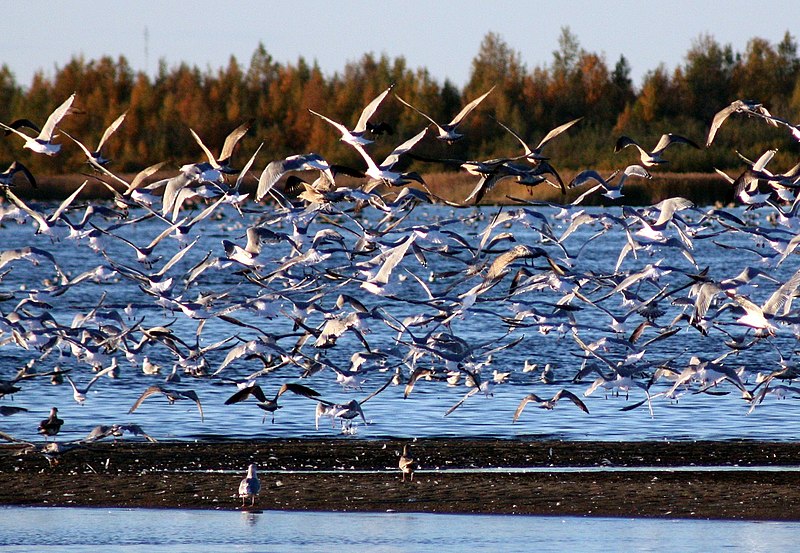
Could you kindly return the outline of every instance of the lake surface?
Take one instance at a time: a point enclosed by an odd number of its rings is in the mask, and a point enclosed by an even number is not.
[[[76,552],[100,548],[106,552],[159,551],[200,553],[216,551],[368,551],[372,552],[429,551],[451,552],[476,551],[538,551],[542,552],[585,551],[738,551],[759,552],[787,550],[800,530],[800,523],[572,517],[445,515],[426,514],[302,513],[266,511],[256,513],[172,510],[0,507],[0,552],[43,551]]]
[[[93,217],[92,223],[120,237],[96,233],[103,251],[92,249],[89,237],[70,238],[63,223],[55,228],[56,239],[38,233],[30,219],[3,218],[2,251],[32,246],[48,251],[70,279],[101,266],[108,276],[90,276],[61,288],[53,261],[9,260],[1,281],[0,378],[11,378],[28,362],[35,373],[68,368],[79,388],[93,377],[92,364],[120,367],[115,379],[104,376],[93,384],[83,405],[76,403],[68,382],[54,387],[47,377],[18,381],[21,391],[0,400],[0,405],[28,408],[28,412],[0,418],[0,430],[23,439],[37,439],[37,425],[55,405],[64,421],[58,440],[80,440],[97,424],[136,423],[158,440],[210,440],[224,438],[321,437],[342,433],[340,423],[324,417],[315,428],[315,401],[288,393],[281,396],[274,423],[252,400],[225,406],[239,383],[265,366],[255,357],[238,356],[220,371],[231,347],[268,335],[275,339],[262,355],[286,353],[296,345],[302,326],[319,330],[329,318],[356,311],[341,295],[353,297],[385,318],[361,318],[361,338],[350,330],[324,348],[313,335],[288,362],[257,379],[270,398],[284,382],[302,382],[333,403],[362,400],[399,370],[404,384],[415,366],[439,371],[467,369],[490,381],[494,371],[511,373],[507,382],[467,398],[458,409],[444,416],[471,388],[420,379],[406,399],[403,385],[391,386],[362,405],[368,425],[357,419],[347,431],[357,438],[406,437],[488,437],[581,440],[655,440],[740,439],[794,441],[800,439],[800,426],[785,424],[800,415],[796,390],[786,390],[784,399],[768,393],[754,411],[736,387],[724,381],[699,394],[702,384],[693,381],[666,397],[674,382],[662,377],[650,387],[652,415],[646,404],[629,412],[620,410],[647,398],[643,388],[660,365],[672,367],[676,375],[690,366],[693,355],[708,360],[727,353],[724,366],[739,371],[748,389],[755,389],[757,376],[793,362],[796,325],[779,323],[774,336],[735,351],[725,342],[754,340],[755,332],[736,321],[744,314],[737,304],[715,311],[728,299],[723,293],[712,306],[714,325],[706,336],[675,317],[693,310],[687,289],[657,303],[664,312],[634,347],[622,343],[644,319],[632,314],[614,331],[607,311],[620,316],[631,309],[614,290],[625,277],[656,267],[661,275],[630,287],[641,297],[651,297],[663,289],[687,287],[704,267],[715,281],[736,277],[746,266],[763,269],[774,281],[759,277],[735,290],[760,305],[798,270],[797,256],[789,255],[779,266],[768,236],[730,230],[730,220],[709,219],[698,225],[707,209],[683,212],[691,250],[668,245],[643,249],[619,261],[620,253],[641,225],[623,208],[585,208],[588,215],[608,214],[629,224],[606,218],[582,225],[558,245],[546,236],[561,236],[581,210],[564,213],[552,207],[461,209],[427,206],[401,211],[381,222],[385,214],[370,207],[359,213],[283,212],[269,206],[253,206],[255,212],[240,214],[223,204],[209,217],[194,224],[182,244],[193,244],[163,276],[175,279],[171,289],[159,297],[139,280],[162,269],[181,246],[171,234],[156,246],[153,267],[139,263],[132,244],[145,245],[168,226],[154,217],[114,229],[116,221]],[[615,365],[637,368],[630,389],[588,391],[598,372],[572,382],[582,365],[610,373],[603,361],[585,353],[572,336],[572,327],[586,344],[607,338],[597,351]],[[498,283],[472,295],[501,253],[518,244],[540,249],[573,274],[558,279],[543,256],[515,261]],[[226,257],[225,240],[244,246],[246,229],[255,224],[281,234],[264,245],[256,275]],[[353,368],[353,355],[366,352],[364,340],[377,355],[353,373],[360,389],[342,387],[330,367],[301,380],[305,365],[317,355],[334,368]],[[552,411],[529,404],[515,424],[511,419],[521,399],[531,392],[548,399],[563,387],[575,393],[588,406],[588,415],[563,398]],[[152,384],[196,393],[202,403],[204,420],[191,400],[169,403],[161,393],[145,399],[132,414],[127,412]],[[766,209],[747,213],[736,207],[725,212],[743,219],[748,229],[769,229],[786,242],[794,234],[768,221]],[[368,285],[391,250],[406,245],[408,250],[377,295]],[[142,327],[168,326],[180,342],[157,341],[131,353],[142,340]],[[197,300],[218,293],[208,309],[181,310],[177,303]],[[592,298],[602,309],[572,297],[569,310],[557,307],[573,289]],[[557,384],[542,384],[539,373],[547,362],[553,366]],[[446,349],[454,345],[474,350],[456,363]],[[680,332],[638,349],[638,345],[671,327]],[[159,375],[143,374],[143,357],[160,366]],[[193,272],[204,259],[221,260],[195,277]],[[350,253],[371,240],[378,248],[351,257]],[[441,309],[423,304],[428,286]],[[516,215],[491,227],[498,213]],[[680,241],[680,233],[668,225],[664,233]],[[194,357],[190,351],[226,341]],[[340,235],[330,242],[319,238],[326,232]],[[536,371],[524,372],[525,362],[538,364]],[[181,382],[164,382],[173,370]],[[412,325],[400,335],[397,321]],[[127,220],[147,214],[134,209]],[[504,232],[514,237],[491,243]],[[414,316],[429,317],[414,327]],[[55,206],[35,206],[48,214]]]

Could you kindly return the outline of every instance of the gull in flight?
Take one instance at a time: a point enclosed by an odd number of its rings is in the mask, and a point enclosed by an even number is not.
[[[569,184],[570,189],[584,184],[590,181],[596,181],[598,184],[582,194],[572,202],[572,205],[577,205],[593,192],[601,188],[605,190],[602,195],[610,199],[616,199],[623,197],[622,188],[625,182],[628,177],[637,177],[651,179],[651,174],[641,166],[636,164],[627,166],[623,171],[617,185],[610,183],[619,172],[616,171],[607,178],[603,178],[596,170],[584,170],[577,174]]]
[[[125,111],[107,127],[100,140],[97,147],[94,151],[90,151],[86,146],[68,133],[62,131],[65,135],[78,145],[87,157],[89,164],[93,167],[104,172],[105,166],[109,164],[111,160],[102,156],[101,151],[106,142],[110,137],[117,130],[124,120],[128,112]]]
[[[129,410],[128,414],[133,413],[141,404],[144,400],[154,394],[160,393],[165,395],[170,405],[178,400],[189,399],[196,403],[201,417],[201,423],[204,419],[202,407],[198,396],[194,391],[190,390],[183,391],[164,388],[158,385],[152,385],[146,389]]]
[[[286,173],[295,171],[318,170],[330,183],[334,183],[334,176],[332,172],[331,166],[321,155],[314,153],[293,155],[281,160],[272,161],[265,167],[260,176],[256,193],[256,200],[260,201],[271,191],[275,183]]]
[[[225,401],[225,406],[243,401],[252,395],[258,400],[257,406],[263,410],[272,414],[272,420],[273,424],[275,411],[281,407],[278,403],[278,398],[288,391],[309,398],[313,398],[321,394],[312,389],[300,384],[292,383],[288,383],[283,384],[273,398],[267,398],[261,387],[256,384],[244,387],[238,391]]]
[[[368,401],[387,388],[393,381],[392,377],[380,387],[369,395],[364,399],[360,401],[354,399],[344,404],[336,404],[332,402],[315,398],[318,403],[315,412],[315,425],[318,430],[319,418],[323,416],[327,416],[331,417],[332,422],[335,426],[335,419],[342,419],[342,431],[345,432],[351,431],[352,420],[360,416],[364,424],[368,424],[361,406]]]
[[[365,145],[370,144],[374,141],[364,138],[364,134],[368,129],[368,122],[386,96],[387,96],[394,86],[394,83],[374,99],[363,109],[355,127],[351,131],[344,125],[333,120],[309,108],[309,112],[319,117],[333,126],[342,134],[341,140],[352,145]]]
[[[466,116],[472,111],[495,89],[494,85],[490,90],[469,103],[448,123],[444,125],[440,125],[431,117],[410,104],[397,95],[397,99],[403,104],[417,112],[436,126],[438,132],[437,139],[441,140],[449,144],[451,144],[461,139],[464,135],[455,131]]]
[[[65,374],[64,376],[71,386],[73,390],[73,396],[75,400],[79,405],[83,405],[86,400],[86,395],[93,384],[103,376],[110,373],[117,368],[116,365],[112,365],[96,373],[85,387],[78,387],[71,378],[69,374]]]
[[[762,104],[749,100],[736,100],[715,114],[707,136],[706,147],[710,147],[718,130],[726,119],[731,115],[735,113],[744,113],[750,116],[758,116],[764,118],[770,125],[778,127],[778,123],[774,121],[770,113]]]
[[[13,180],[15,175],[21,172],[26,179],[31,185],[32,187],[36,188],[36,182],[34,177],[28,169],[21,163],[17,161],[13,161],[6,170],[0,173],[0,188],[12,187],[14,185]]]
[[[667,133],[662,135],[659,141],[653,150],[648,152],[633,139],[626,136],[621,136],[616,143],[614,152],[616,153],[628,146],[634,146],[639,150],[641,162],[645,167],[652,167],[669,162],[662,157],[663,152],[671,145],[680,143],[689,145],[697,149],[702,149],[695,142],[682,136],[671,133]]]
[[[528,403],[533,402],[537,403],[539,407],[543,409],[552,410],[561,398],[567,398],[583,411],[588,414],[589,410],[583,401],[573,393],[566,389],[561,389],[549,400],[541,398],[533,393],[529,394],[522,399],[515,412],[513,418],[513,422],[516,422]]]
[[[213,155],[193,129],[189,129],[192,136],[204,152],[208,160],[208,168],[212,168],[227,174],[233,173],[236,171],[230,167],[230,160],[233,154],[233,151],[240,140],[248,131],[255,119],[250,119],[235,129],[226,137],[219,157],[218,158]],[[202,169],[206,170],[205,164],[200,164]]]
[[[65,115],[71,112],[71,107],[75,97],[74,92],[67,100],[58,107],[55,111],[51,113],[40,133],[36,137],[32,137],[25,134],[13,127],[0,123],[0,127],[16,134],[24,139],[25,143],[23,147],[38,153],[50,156],[54,156],[61,150],[61,145],[51,142],[55,137],[54,133],[56,128]]]
[[[406,153],[423,138],[427,130],[427,126],[420,132],[397,147],[389,154],[379,166],[360,144],[352,144],[355,149],[361,154],[367,164],[367,171],[364,173],[371,179],[364,191],[370,192],[377,185],[384,184],[391,186],[401,186],[408,183],[413,180],[422,184],[425,184],[421,176],[415,172],[401,172],[392,170],[394,166],[399,160],[400,156]]]

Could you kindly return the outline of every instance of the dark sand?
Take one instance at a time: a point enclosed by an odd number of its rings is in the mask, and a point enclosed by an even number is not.
[[[65,452],[52,467],[45,457],[35,452],[22,453],[18,445],[0,445],[0,505],[151,507],[204,509],[238,509],[241,502],[235,494],[249,462],[259,465],[262,490],[255,506],[262,509],[338,511],[472,513],[667,517],[777,520],[800,520],[800,444],[748,442],[555,442],[495,440],[421,440],[412,443],[412,453],[422,466],[412,482],[402,483],[397,461],[404,441],[390,440],[330,439],[326,440],[225,441],[212,443],[145,443],[137,442],[97,443]],[[529,467],[646,467],[638,471],[566,472],[548,471],[525,473],[498,470],[487,473],[447,471],[451,469]],[[664,468],[680,466],[717,466],[726,470],[700,471],[668,471]],[[749,467],[770,467],[784,470],[740,470]]]

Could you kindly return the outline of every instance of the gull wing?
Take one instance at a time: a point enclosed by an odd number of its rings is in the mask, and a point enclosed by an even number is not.
[[[487,97],[496,87],[495,85],[485,93],[472,101],[463,107],[461,111],[451,120],[448,126],[453,127],[459,125],[461,121]]]
[[[374,391],[364,399],[358,402],[359,406],[368,401],[380,393],[388,387],[392,382],[394,377],[387,380],[381,387]]]
[[[143,401],[152,395],[158,393],[164,393],[162,388],[158,385],[152,385],[148,387],[136,401],[133,406],[129,409],[128,414],[132,413],[140,406]]]
[[[204,420],[204,416],[201,403],[197,394],[193,390],[179,391],[179,390],[175,392],[180,396],[194,401],[197,405],[201,418],[201,422],[205,421]]]
[[[67,114],[71,107],[76,94],[74,93],[54,111],[49,116],[38,137],[40,140],[51,141],[53,133],[56,127],[64,116]]]
[[[583,411],[588,414],[589,410],[585,404],[578,396],[566,389],[562,389],[550,400],[555,403],[562,398],[567,398]]]
[[[658,143],[651,154],[657,155],[664,151],[668,147],[674,144],[681,143],[689,145],[697,149],[702,149],[693,141],[685,137],[671,133],[667,133],[662,135]]]
[[[444,416],[448,416],[450,414],[464,403],[465,400],[474,395],[479,391],[479,387],[475,386],[468,392],[455,404],[451,407],[445,412]]]
[[[247,399],[251,395],[255,396],[260,402],[266,402],[267,399],[260,386],[254,384],[254,385],[245,387],[239,390],[227,399],[224,403],[225,405],[229,405],[243,401]]]
[[[535,394],[531,393],[524,397],[520,402],[513,416],[512,422],[516,422],[528,403],[532,401],[540,404],[544,402],[544,400]]]
[[[366,124],[375,112],[380,104],[393,88],[394,87],[394,83],[369,103],[363,110],[356,125],[353,130],[353,133],[363,133],[366,129]]]
[[[219,159],[220,164],[228,162],[233,153],[234,148],[240,140],[248,131],[254,122],[253,117],[232,131],[226,138],[221,151]]]
[[[200,138],[193,129],[189,128],[190,132],[193,137],[205,154],[210,164],[217,170],[220,166],[216,159]]]
[[[105,143],[112,134],[117,130],[124,120],[127,114],[127,109],[113,122],[105,130],[97,147],[98,153],[102,148]]]
[[[540,141],[536,149],[538,153],[548,142],[567,130],[581,120],[584,117],[580,117],[575,119],[561,125],[555,128],[548,132],[546,136]]]
[[[395,148],[385,159],[381,165],[381,169],[390,169],[399,159],[401,155],[407,152],[422,139],[429,127],[425,127],[416,135],[407,140]],[[361,154],[363,156],[365,152]]]

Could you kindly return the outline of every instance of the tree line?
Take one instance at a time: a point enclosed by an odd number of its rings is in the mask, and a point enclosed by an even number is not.
[[[691,45],[681,65],[670,71],[663,64],[647,72],[639,89],[632,84],[630,64],[623,55],[611,66],[603,55],[586,51],[569,28],[564,28],[549,64],[528,69],[519,54],[496,33],[486,34],[473,61],[469,81],[461,90],[449,81],[439,82],[424,68],[409,68],[404,58],[368,53],[329,77],[302,57],[295,63],[277,63],[262,44],[257,47],[246,67],[232,56],[225,68],[201,70],[185,63],[170,67],[162,60],[156,77],[132,70],[125,57],[88,60],[76,56],[47,79],[40,70],[26,87],[17,82],[6,64],[0,67],[0,122],[26,118],[42,125],[54,108],[75,91],[79,112],[63,119],[62,128],[93,149],[108,125],[127,109],[127,119],[105,148],[116,172],[133,172],[160,160],[174,160],[177,166],[203,157],[188,128],[192,128],[212,150],[219,149],[228,133],[245,120],[255,120],[244,142],[245,158],[263,141],[265,161],[314,150],[335,163],[362,165],[357,153],[340,142],[338,132],[308,111],[308,107],[352,127],[364,106],[392,82],[394,92],[438,121],[447,122],[464,104],[495,86],[493,93],[463,123],[466,139],[449,147],[430,140],[420,145],[430,154],[457,159],[485,159],[522,153],[516,140],[496,123],[500,120],[534,145],[552,128],[580,116],[582,122],[547,146],[547,153],[558,167],[612,169],[634,161],[632,152],[613,153],[615,139],[624,133],[645,144],[670,131],[703,143],[714,113],[736,99],[756,99],[774,114],[796,123],[800,117],[800,62],[795,38],[787,31],[778,45],[761,38],[750,39],[744,52],[734,52],[731,46],[718,43],[711,35],[700,35]],[[771,148],[779,149],[773,165],[796,163],[799,146],[782,130],[743,118],[726,123],[709,151],[681,148],[671,154],[671,171],[712,171],[712,167],[731,168],[740,166],[736,151],[752,158]],[[38,175],[81,171],[83,154],[63,136],[65,146],[56,158],[45,158],[22,150],[18,136],[0,138],[0,160],[20,160]],[[394,133],[378,140],[376,158],[418,131],[427,121],[398,101],[384,101],[374,119],[390,123]]]

